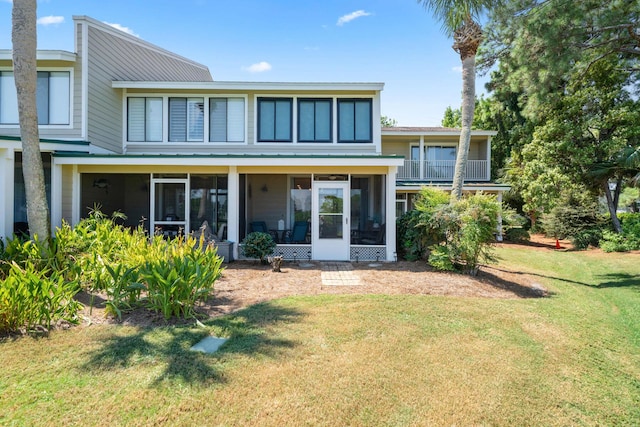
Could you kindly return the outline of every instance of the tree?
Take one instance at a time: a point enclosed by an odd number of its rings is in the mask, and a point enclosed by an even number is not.
[[[381,117],[381,126],[384,127],[396,127],[397,125],[397,120],[384,115],[382,116]]]
[[[470,144],[471,129],[474,113],[475,91],[475,57],[483,36],[482,28],[477,21],[480,14],[484,9],[489,9],[495,1],[489,0],[418,0],[423,6],[432,12],[434,16],[442,22],[442,27],[445,33],[454,38],[453,50],[460,54],[462,65],[462,100],[461,131],[452,187],[451,198],[452,203],[458,201],[461,197]]]
[[[36,53],[36,0],[17,0],[13,2],[12,17],[12,35],[14,76],[17,93],[19,120],[22,144],[23,172],[27,204],[27,215],[31,238],[38,237],[41,241],[50,239],[49,211],[46,197],[43,168],[39,142],[36,96],[37,68]]]

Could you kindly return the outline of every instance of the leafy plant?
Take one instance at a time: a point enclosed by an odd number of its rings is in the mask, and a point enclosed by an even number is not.
[[[72,299],[78,290],[78,282],[68,282],[61,274],[45,269],[39,269],[35,264],[27,263],[22,267],[16,261],[10,263],[8,274],[0,287],[0,332],[5,332],[23,330],[30,332],[35,330],[39,326],[49,329],[56,321],[63,320],[73,323],[77,322],[77,314],[82,304]]]
[[[170,316],[189,317],[194,316],[194,308],[196,303],[207,298],[211,293],[214,287],[214,283],[220,276],[222,272],[222,258],[218,256],[215,247],[211,245],[204,245],[203,236],[198,243],[193,237],[188,236],[166,241],[164,245],[162,239],[155,239],[153,246],[154,257],[150,258],[141,268],[140,275],[145,286],[147,297],[146,307],[162,313],[167,320]]]
[[[262,232],[253,232],[248,234],[242,242],[242,246],[244,255],[250,258],[258,258],[262,264],[267,264],[267,257],[272,254],[276,246],[277,245],[270,234]]]
[[[500,205],[494,196],[479,193],[464,198],[452,205],[443,205],[437,208],[430,222],[432,228],[441,230],[444,234],[444,241],[431,247],[432,251],[429,258],[429,263],[436,268],[443,269],[450,269],[454,267],[472,275],[477,275],[480,263],[486,263],[495,261],[492,251],[492,245],[495,241],[495,235],[497,227],[497,219],[500,209]]]

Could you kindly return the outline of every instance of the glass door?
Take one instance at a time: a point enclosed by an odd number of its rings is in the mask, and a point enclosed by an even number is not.
[[[350,231],[349,220],[350,190],[348,181],[336,182],[315,181],[313,188],[313,222],[312,243],[313,258],[317,260],[339,260],[346,261],[350,259]]]
[[[151,228],[154,233],[159,233],[167,237],[174,237],[178,235],[187,233],[189,229],[187,206],[185,199],[187,192],[188,181],[185,179],[153,179],[151,189]]]

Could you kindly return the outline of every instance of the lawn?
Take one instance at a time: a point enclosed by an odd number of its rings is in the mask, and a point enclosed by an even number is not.
[[[5,340],[0,343],[0,425],[374,425],[639,425],[640,417],[640,255],[591,252],[561,252],[510,247],[499,249],[500,268],[532,274],[552,293],[548,298],[503,300],[430,296],[340,295],[286,298],[256,305],[232,315],[206,322],[204,327],[174,327],[147,329],[110,325],[82,327],[52,333],[48,337]],[[188,348],[210,333],[231,338],[217,355],[189,353]]]

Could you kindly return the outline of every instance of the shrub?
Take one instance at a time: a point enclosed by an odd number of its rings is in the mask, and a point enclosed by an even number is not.
[[[582,250],[588,249],[591,246],[597,247],[602,237],[603,232],[600,227],[592,227],[583,229],[576,232],[570,237],[570,240],[575,249]]]
[[[563,197],[555,207],[547,214],[542,217],[543,228],[546,234],[553,237],[562,239],[574,236],[582,231],[600,227],[601,222],[599,217],[597,204],[593,201],[585,198],[570,194]]]
[[[148,260],[143,266],[140,273],[147,295],[147,307],[163,314],[166,319],[172,316],[185,317],[193,317],[196,302],[206,299],[213,291],[214,283],[220,276],[222,272],[222,258],[218,256],[216,248],[212,245],[204,245],[203,236],[198,243],[194,237],[181,237],[165,242],[159,238],[154,239],[154,257]]]
[[[262,232],[253,232],[248,234],[241,244],[242,245],[244,256],[251,258],[258,258],[262,264],[267,264],[267,257],[272,254],[276,246],[277,245],[270,234]]]
[[[429,261],[434,268],[445,269],[455,268],[472,275],[477,274],[480,263],[493,262],[492,245],[495,241],[495,234],[497,227],[497,219],[500,209],[500,205],[494,196],[479,193],[465,198],[452,205],[443,205],[437,208],[430,222],[432,227],[443,231],[445,238],[442,243],[433,246]]]
[[[513,242],[524,242],[530,240],[530,233],[524,228],[528,221],[524,216],[517,213],[515,209],[511,208],[503,207],[502,212],[502,216],[503,236],[505,240]]]
[[[32,263],[26,263],[22,266],[15,262],[11,262],[6,278],[2,282],[0,288],[0,329],[2,333],[21,330],[32,332],[38,327],[49,329],[52,325],[61,320],[73,323],[77,322],[77,314],[82,304],[72,299],[78,290],[77,282],[69,282],[59,273],[45,269],[41,269]]]
[[[623,234],[616,233],[609,230],[605,230],[600,241],[600,245],[601,249],[605,252],[624,252],[630,250],[630,246],[627,240]]]
[[[418,196],[415,201],[415,210],[409,211],[404,214],[398,219],[397,244],[401,257],[408,260],[413,261],[424,257],[428,247],[444,239],[444,235],[440,230],[433,228],[429,225],[429,220],[433,215],[437,207],[448,203],[449,199],[449,195],[444,191],[432,188],[424,187]]]

